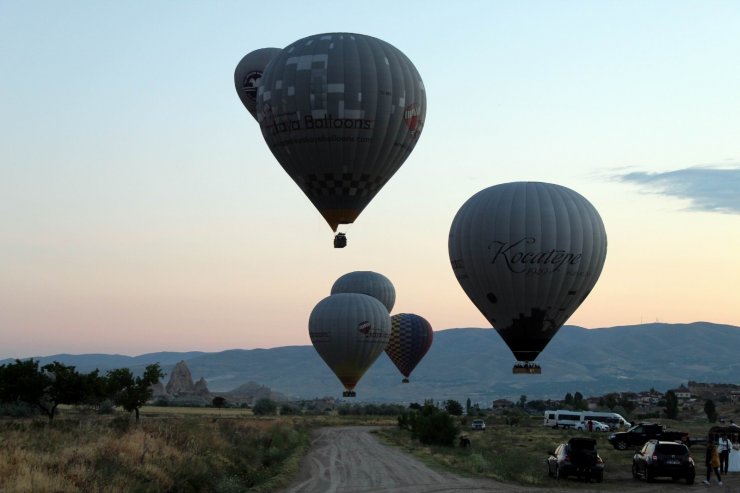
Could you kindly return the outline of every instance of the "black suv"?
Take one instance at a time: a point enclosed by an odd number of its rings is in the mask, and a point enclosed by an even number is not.
[[[563,443],[558,446],[555,451],[548,452],[550,455],[547,460],[549,476],[559,479],[563,479],[569,476],[575,476],[588,480],[593,479],[597,482],[603,482],[604,467],[604,463],[597,452],[595,439],[589,438],[575,437],[570,439],[567,443]]]
[[[693,484],[695,479],[695,466],[694,461],[687,446],[681,443],[667,441],[649,440],[633,457],[632,473],[635,480],[641,477],[649,482],[658,477],[670,477],[675,481],[681,478],[685,479],[687,484]]]

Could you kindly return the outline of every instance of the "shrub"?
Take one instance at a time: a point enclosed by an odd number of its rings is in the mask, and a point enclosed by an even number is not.
[[[255,404],[253,408],[253,413],[256,415],[270,415],[275,414],[277,408],[277,404],[273,401],[267,398],[263,398],[258,400]]]
[[[445,411],[441,411],[431,404],[425,404],[423,408],[419,411],[415,411],[403,412],[399,417],[399,427],[409,427],[413,437],[418,439],[421,443],[431,445],[438,445],[452,447],[459,432],[459,428],[450,414]]]

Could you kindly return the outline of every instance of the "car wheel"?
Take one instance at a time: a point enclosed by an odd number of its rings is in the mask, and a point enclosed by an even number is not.
[[[603,482],[603,470],[602,472],[598,472],[594,477],[596,482],[599,483]]]
[[[624,441],[619,441],[617,444],[616,448],[619,450],[626,450],[628,446],[628,444]]]
[[[560,480],[561,479],[566,479],[567,477],[567,473],[561,472],[560,468],[558,467],[556,467],[555,471],[555,475],[556,479]]]
[[[647,482],[653,482],[654,480],[654,476],[652,472],[648,469],[646,469],[645,473],[645,477]]]
[[[694,484],[695,478],[695,476],[694,475],[690,475],[686,477],[686,483],[687,485],[691,485]]]

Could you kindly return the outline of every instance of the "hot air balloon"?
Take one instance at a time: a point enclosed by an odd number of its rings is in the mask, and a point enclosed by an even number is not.
[[[385,349],[386,353],[404,377],[402,383],[408,383],[410,374],[428,351],[433,341],[433,333],[432,328],[428,321],[419,315],[408,313],[402,313],[391,316],[391,333],[389,341]]]
[[[455,275],[466,294],[497,331],[518,360],[513,373],[540,373],[540,367],[533,362],[560,328],[590,293],[602,271],[607,249],[607,239],[603,223],[597,211],[583,196],[563,186],[536,182],[514,182],[489,187],[472,196],[458,211],[451,225],[448,245],[450,261]]]
[[[357,383],[366,371],[384,350],[390,336],[390,317],[386,308],[381,302],[371,296],[355,293],[340,293],[325,298],[316,305],[309,317],[309,332],[311,340],[317,352],[344,385],[343,397],[352,397],[356,395],[354,389]]]
[[[331,294],[346,293],[359,293],[371,296],[379,300],[387,309],[389,313],[394,306],[396,295],[394,286],[389,279],[381,274],[371,271],[355,271],[343,275],[335,281],[331,289]]]
[[[244,56],[235,69],[234,78],[235,88],[238,96],[243,104],[252,116],[257,119],[256,109],[257,87],[258,81],[262,77],[264,70],[268,63],[282,51],[278,48],[262,48],[251,52]]]
[[[424,125],[426,110],[426,97],[423,82],[412,62],[399,50],[385,41],[365,35],[348,33],[316,34],[299,40],[284,48],[269,64],[260,80],[257,98],[257,116],[264,139],[277,160],[322,215],[334,232],[343,224],[351,224],[404,162],[415,147]],[[341,233],[335,237],[335,248],[346,246],[346,236]]]

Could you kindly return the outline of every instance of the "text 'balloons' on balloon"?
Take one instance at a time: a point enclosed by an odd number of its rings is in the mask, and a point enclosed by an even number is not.
[[[331,289],[331,294],[346,293],[359,293],[371,296],[379,300],[387,309],[389,313],[395,304],[396,294],[394,286],[388,278],[381,274],[371,271],[355,271],[343,275],[335,281]]]
[[[343,395],[348,397],[355,396],[354,388],[363,375],[384,350],[390,336],[391,327],[390,316],[384,305],[376,299],[368,295],[355,293],[341,293],[326,297],[316,305],[309,317],[309,333],[313,346],[321,357],[338,378],[345,388]]]
[[[514,369],[514,373],[539,373],[539,367],[531,364],[561,327],[590,293],[602,271],[607,251],[607,237],[601,217],[591,203],[575,191],[559,185],[535,182],[515,182],[492,186],[480,191],[463,204],[453,220],[449,234],[448,249],[453,272],[466,294],[497,331],[520,362]]]
[[[412,62],[400,51],[389,43],[367,35],[347,33],[328,33],[313,35],[296,41],[285,48],[270,62],[259,81],[257,97],[257,116],[264,139],[278,162],[319,211],[334,232],[340,224],[351,224],[406,160],[416,145],[424,125],[427,104],[423,82]]]
[[[253,51],[244,56],[237,65],[234,74],[234,81],[237,94],[242,103],[255,120],[257,119],[256,109],[257,89],[258,84],[268,63],[279,54],[282,50],[278,48],[263,48]]]
[[[391,316],[391,333],[389,341],[385,349],[386,353],[404,377],[402,383],[407,383],[411,373],[431,347],[433,339],[433,330],[428,321],[419,315],[408,313],[401,313]]]

